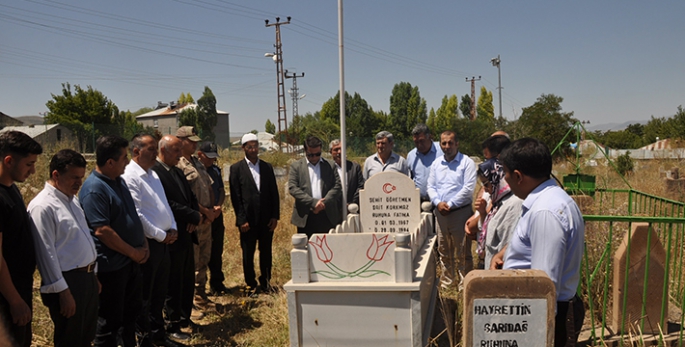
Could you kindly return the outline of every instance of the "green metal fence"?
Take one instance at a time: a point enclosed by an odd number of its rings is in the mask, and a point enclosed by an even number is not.
[[[644,330],[646,324],[653,324],[646,319],[647,287],[660,285],[663,295],[659,321],[668,321],[667,304],[674,305],[682,310],[685,305],[685,281],[683,277],[683,260],[685,248],[685,203],[648,194],[633,189],[619,190],[597,189],[593,204],[585,209],[586,233],[586,248],[582,268],[581,291],[585,293],[589,308],[588,312],[592,328],[590,340],[591,345],[603,343],[606,336],[610,335],[609,331],[610,313],[608,312],[613,300],[609,294],[613,289],[613,268],[618,264],[613,264],[613,255],[625,236],[632,228],[632,223],[648,223],[656,232],[666,252],[664,283],[650,283],[649,260],[652,243],[657,242],[647,237],[647,253],[643,283],[641,318],[634,324],[636,334]],[[626,276],[623,285],[622,320],[620,331],[626,331],[627,325],[635,322],[626,322],[626,312],[629,266],[626,266]],[[679,328],[678,347],[683,345],[683,331]],[[630,264],[629,258],[631,242],[628,238],[626,264]],[[681,313],[678,323],[683,327],[683,315]],[[667,335],[667,326],[660,329]],[[625,336],[621,336],[621,343],[625,344]]]

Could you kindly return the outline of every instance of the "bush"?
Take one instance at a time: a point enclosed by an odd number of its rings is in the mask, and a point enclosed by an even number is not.
[[[633,161],[630,156],[630,151],[627,151],[624,155],[618,156],[616,163],[617,165],[617,169],[620,174],[625,176],[626,175],[632,173],[634,168],[634,164]]]

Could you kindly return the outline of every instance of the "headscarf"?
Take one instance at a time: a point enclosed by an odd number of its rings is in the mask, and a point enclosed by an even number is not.
[[[491,158],[478,165],[478,171],[488,180],[492,187],[491,202],[491,208],[484,220],[480,234],[478,237],[478,246],[477,251],[480,257],[484,254],[486,236],[487,234],[487,226],[492,217],[494,216],[501,205],[501,201],[504,197],[508,196],[511,192],[509,185],[504,178],[505,175],[503,167],[497,158]]]

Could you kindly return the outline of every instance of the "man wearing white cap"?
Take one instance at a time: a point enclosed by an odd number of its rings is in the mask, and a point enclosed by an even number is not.
[[[280,203],[279,192],[272,165],[258,158],[259,148],[258,137],[254,134],[249,133],[244,135],[241,140],[242,147],[245,153],[245,159],[237,162],[230,167],[229,183],[231,199],[236,217],[236,225],[240,232],[240,240],[243,253],[243,268],[246,284],[254,295],[258,290],[267,292],[271,290],[270,283],[272,263],[272,238],[280,216]],[[258,243],[260,257],[259,261],[260,265],[259,287],[257,287],[256,275],[254,269],[254,254]]]

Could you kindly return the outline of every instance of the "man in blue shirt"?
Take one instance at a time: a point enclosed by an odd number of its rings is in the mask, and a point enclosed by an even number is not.
[[[464,243],[465,223],[473,213],[471,205],[476,182],[476,167],[474,161],[458,151],[458,141],[455,133],[451,131],[446,131],[441,134],[440,143],[444,155],[433,162],[428,180],[427,190],[430,200],[435,207],[434,212],[437,224],[438,248],[442,269],[441,284],[443,288],[449,287],[455,280],[455,262],[459,260],[459,275],[461,279],[473,266],[472,253],[470,247],[464,247],[471,242]]]
[[[98,138],[96,145],[96,167],[85,181],[79,193],[79,200],[83,209],[97,249],[98,277],[101,284],[100,303],[96,335],[94,346],[117,347],[119,339],[125,347],[136,346],[135,329],[135,322],[142,308],[142,274],[140,265],[146,262],[149,256],[148,244],[144,235],[143,226],[137,214],[134,201],[124,181],[121,177],[128,162],[127,151],[128,141],[116,135],[109,135]]]
[[[556,287],[557,303],[555,333],[555,346],[575,346],[584,318],[584,308],[582,302],[576,293],[580,278],[580,268],[584,242],[584,223],[582,215],[575,201],[551,178],[552,162],[550,151],[544,143],[532,138],[523,138],[514,142],[500,154],[499,158],[504,167],[505,178],[514,194],[523,200],[522,215],[506,249],[498,253],[496,262],[501,263],[504,254],[504,269],[541,269],[552,279]]]
[[[430,173],[430,168],[435,159],[444,156],[438,141],[433,142],[431,138],[431,134],[429,129],[426,125],[421,123],[416,125],[412,131],[412,136],[416,147],[409,152],[407,156],[407,163],[409,167],[410,176],[414,181],[416,187],[420,189],[420,196],[422,201],[428,201],[427,186],[428,177]]]

